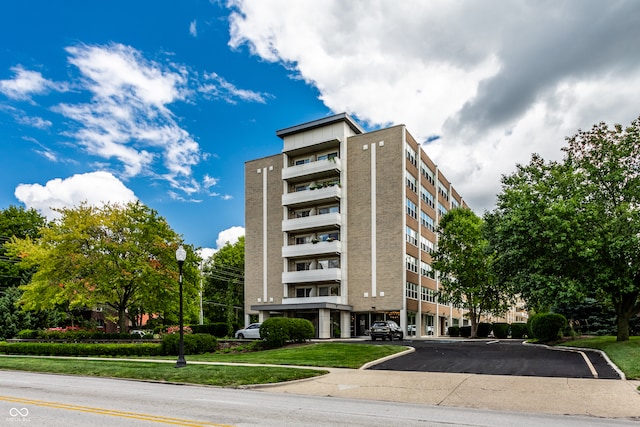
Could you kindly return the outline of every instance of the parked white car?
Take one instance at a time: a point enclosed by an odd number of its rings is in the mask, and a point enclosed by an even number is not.
[[[242,339],[260,339],[260,329],[261,323],[252,323],[245,328],[238,330],[235,334],[235,338]]]

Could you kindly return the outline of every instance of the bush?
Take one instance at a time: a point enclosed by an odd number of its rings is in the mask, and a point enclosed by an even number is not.
[[[463,326],[459,328],[459,332],[461,337],[469,338],[471,335],[471,326]]]
[[[294,318],[274,317],[264,321],[260,327],[260,334],[267,348],[278,348],[283,346],[289,341],[300,343],[305,341],[314,337],[315,331],[312,323],[306,319]]]
[[[515,339],[522,339],[527,333],[527,324],[518,322],[517,323],[513,323],[510,325],[511,333],[511,337]]]
[[[492,324],[492,328],[495,338],[501,339],[505,339],[508,338],[509,332],[509,323],[497,322]]]
[[[538,313],[531,318],[529,322],[529,328],[532,336],[540,341],[545,342],[554,341],[562,337],[562,334],[567,325],[567,320],[563,315],[555,313]]]
[[[229,335],[227,323],[222,322],[213,323],[204,325],[191,325],[191,328],[194,333],[205,334],[209,334],[215,337],[221,338],[225,337]]]
[[[459,337],[460,335],[460,330],[459,326],[449,326],[448,329],[448,335],[451,337]]]
[[[16,338],[21,339],[33,339],[38,338],[39,331],[37,330],[22,330],[17,334]]]
[[[480,322],[478,325],[477,333],[477,337],[480,338],[487,338],[492,329],[492,325],[490,323],[486,323]]]
[[[202,354],[210,352],[214,352],[217,348],[217,339],[211,335],[207,334],[186,334],[182,337],[184,338],[184,355]],[[163,336],[161,346],[163,355],[172,355],[177,356],[179,353],[179,334],[168,334]]]
[[[38,355],[63,356],[156,356],[161,355],[162,347],[158,344],[153,343],[137,344],[93,344],[71,343],[53,343],[20,342],[16,343],[3,343],[0,346],[0,353],[11,354]]]
[[[296,343],[302,343],[314,337],[315,331],[313,325],[310,321],[306,319],[296,318],[290,318],[289,333],[290,340]]]

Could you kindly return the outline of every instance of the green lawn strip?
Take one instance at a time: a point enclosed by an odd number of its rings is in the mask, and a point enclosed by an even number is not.
[[[24,357],[0,357],[0,370],[16,370],[74,375],[132,379],[231,387],[255,384],[268,384],[308,378],[324,374],[327,371],[296,368],[211,365],[189,364],[183,368],[175,368],[173,364],[167,363],[116,361],[93,361],[80,358],[71,360],[63,359]]]
[[[313,343],[309,344],[289,346],[283,348],[256,352],[240,353],[219,353],[187,356],[187,360],[223,362],[267,364],[345,368],[357,369],[369,362],[404,351],[407,347],[392,345],[379,345],[347,343]]]
[[[627,379],[640,379],[640,336],[634,336],[630,337],[629,341],[617,342],[615,336],[601,336],[574,340],[562,343],[563,346],[589,348],[598,349],[604,351],[611,360],[614,363],[624,372]]]

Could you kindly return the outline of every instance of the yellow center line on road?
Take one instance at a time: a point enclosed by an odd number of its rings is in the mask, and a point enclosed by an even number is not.
[[[110,416],[140,420],[167,424],[190,427],[234,427],[230,425],[190,420],[130,412],[83,406],[38,400],[27,399],[7,396],[0,396],[0,401],[47,407],[67,410],[84,412]]]

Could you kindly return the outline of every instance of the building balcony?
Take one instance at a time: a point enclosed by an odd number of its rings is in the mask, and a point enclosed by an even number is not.
[[[322,241],[315,243],[292,245],[282,247],[282,256],[285,258],[289,258],[310,256],[333,253],[340,253],[342,249],[340,240],[335,240],[333,241]]]
[[[332,185],[334,186],[329,186],[312,190],[308,190],[288,193],[282,195],[282,205],[292,207],[298,205],[313,204],[338,200],[342,197],[342,191],[340,185]]]
[[[333,295],[335,296],[321,296],[293,298],[283,298],[282,304],[315,304],[320,303],[341,304],[346,305],[347,303],[345,297],[339,296]]]
[[[329,281],[340,281],[342,272],[341,268],[331,268],[327,269],[321,269],[297,271],[285,272],[282,273],[282,283],[303,283]]]
[[[313,215],[299,218],[287,219],[282,221],[282,231],[285,232],[310,230],[321,227],[328,227],[332,226],[337,228],[341,226],[341,217],[340,213],[327,213],[329,214]],[[317,189],[312,191],[318,191]]]
[[[342,170],[341,158],[335,157],[336,158],[314,161],[304,164],[287,167],[282,169],[282,178],[285,180],[308,179],[312,179],[316,177],[321,177],[331,175],[337,172],[338,173]]]

